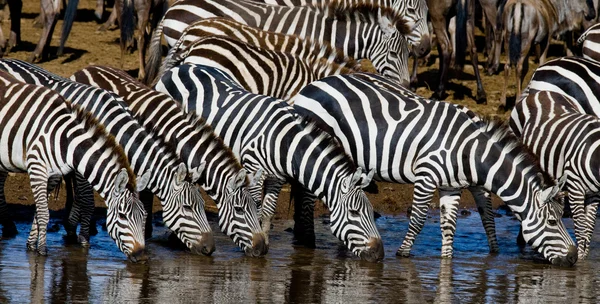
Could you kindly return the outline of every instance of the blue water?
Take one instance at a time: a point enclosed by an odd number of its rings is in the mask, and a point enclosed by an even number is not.
[[[113,303],[139,302],[146,303],[238,303],[243,302],[344,303],[473,303],[600,302],[599,273],[598,233],[594,235],[589,259],[571,268],[561,268],[536,261],[531,250],[520,251],[515,242],[519,223],[508,216],[495,219],[501,252],[490,256],[479,214],[474,213],[459,219],[453,260],[439,259],[441,243],[438,216],[434,215],[428,220],[413,249],[411,258],[397,258],[395,254],[409,222],[404,216],[378,218],[377,224],[384,240],[386,259],[381,263],[362,262],[348,252],[331,234],[323,219],[316,220],[317,248],[313,250],[292,245],[292,235],[284,229],[294,226],[291,221],[276,221],[271,236],[271,249],[265,258],[246,258],[223,233],[216,232],[217,251],[210,257],[198,256],[166,246],[164,228],[156,227],[154,240],[147,243],[148,263],[134,264],[127,261],[104,230],[93,236],[89,250],[76,245],[64,246],[64,231],[48,234],[49,256],[43,257],[25,251],[25,245],[30,223],[18,223],[19,234],[16,238],[0,240],[0,303],[46,302]],[[572,231],[572,222],[567,219],[566,224]]]

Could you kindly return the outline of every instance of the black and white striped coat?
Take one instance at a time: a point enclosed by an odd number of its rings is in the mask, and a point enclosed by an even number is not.
[[[575,104],[564,95],[554,92],[532,90],[528,96],[517,105],[511,114],[511,127],[532,152],[538,156],[542,169],[554,178],[563,177],[567,179],[566,188],[571,209],[574,215],[575,234],[577,239],[579,259],[583,259],[588,255],[596,218],[596,213],[600,199],[600,126],[600,120],[597,116],[580,113]]]
[[[368,58],[379,73],[402,84],[408,84],[409,78],[407,57],[409,50],[404,47],[400,41],[410,30],[406,20],[391,9],[380,7],[372,3],[364,3],[354,6],[350,6],[340,3],[322,8],[306,7],[277,7],[245,0],[183,0],[175,3],[167,12],[152,39],[147,67],[148,79],[153,79],[158,68],[160,60],[160,43],[163,32],[169,46],[174,45],[188,25],[201,19],[216,17],[227,17],[241,23],[264,30],[288,34],[294,34],[301,38],[307,38],[319,42],[327,42],[339,49],[347,56],[357,59]]]
[[[370,182],[370,178],[354,165],[334,138],[314,126],[299,119],[285,102],[266,96],[249,93],[224,72],[212,67],[185,64],[171,69],[162,76],[155,88],[168,94],[176,100],[180,101],[186,111],[196,113],[206,119],[220,137],[230,146],[245,168],[252,172],[263,169],[270,182],[265,181],[265,200],[273,200],[272,205],[276,204],[276,197],[286,179],[293,179],[323,200],[331,212],[331,228],[334,235],[344,242],[353,253],[364,259],[372,261],[382,259],[384,254],[380,236],[375,226],[372,206],[361,188]],[[262,212],[262,226],[266,233],[270,228],[270,222],[274,209],[267,208],[265,202]],[[271,185],[272,189],[267,189],[267,185]]]
[[[75,73],[70,79],[78,82],[93,85],[113,92],[123,97],[136,118],[142,125],[174,147],[178,156],[193,173],[206,163],[205,168],[197,181],[216,203],[219,213],[219,225],[224,232],[233,239],[236,244],[249,255],[265,255],[268,248],[265,243],[265,238],[260,229],[255,203],[248,190],[249,183],[246,173],[233,153],[203,120],[193,113],[184,113],[179,103],[163,93],[150,89],[124,72],[111,67],[97,66],[90,66]]]
[[[0,140],[0,180],[5,181],[8,172],[28,172],[36,204],[36,212],[26,247],[45,255],[47,251],[46,242],[46,231],[49,218],[48,205],[48,192],[60,182],[60,177],[71,172],[79,172],[107,202],[107,230],[118,246],[131,260],[136,261],[142,257],[145,245],[144,238],[144,222],[146,215],[142,205],[136,194],[136,180],[122,150],[99,122],[78,107],[67,102],[57,93],[43,87],[21,83],[0,72],[0,131],[3,135]],[[142,188],[147,179],[143,178],[137,185]]]
[[[48,72],[34,65],[19,60],[3,59],[0,63],[0,69],[7,71],[13,76],[21,81],[32,84],[43,85],[56,91],[69,101],[87,110],[106,126],[107,131],[115,136],[117,142],[122,146],[134,172],[138,174],[145,174],[150,177],[146,188],[158,197],[163,207],[163,218],[167,226],[193,251],[198,253],[209,254],[214,251],[214,242],[211,229],[208,223],[204,209],[204,203],[197,187],[186,179],[187,171],[186,167],[171,150],[171,148],[147,132],[135,119],[127,107],[119,97],[105,90],[74,82]],[[93,193],[85,193],[86,205],[93,201]]]
[[[589,28],[578,38],[577,43],[582,46],[582,56],[587,59],[595,60],[600,62],[600,23],[594,25]]]
[[[577,258],[575,246],[560,219],[563,207],[552,201],[558,187],[544,188],[543,179],[536,174],[542,172],[540,168],[530,164],[526,151],[505,127],[492,122],[481,121],[469,109],[442,102],[437,102],[421,98],[377,75],[359,74],[331,76],[315,82],[304,88],[292,101],[298,114],[313,119],[328,132],[334,133],[346,150],[360,167],[375,171],[375,178],[382,181],[414,184],[414,198],[409,230],[397,254],[405,256],[409,254],[415,238],[423,226],[429,205],[436,189],[440,192],[442,243],[442,256],[452,257],[452,244],[456,223],[456,213],[461,188],[478,187],[496,194],[513,210],[522,223],[525,240],[554,264],[573,265]]]
[[[533,75],[532,79],[523,94],[521,100],[525,100],[531,91],[549,91],[564,95],[571,103],[572,108],[581,113],[590,114],[600,118],[600,62],[578,57],[565,57],[550,61],[539,67]],[[569,201],[577,202],[572,209],[579,254],[582,259],[588,255],[590,234],[595,224],[595,211],[580,204],[595,194],[590,186],[595,182],[593,176],[587,176],[583,187],[574,183],[568,176],[567,187],[576,187],[585,189],[582,194],[580,190],[572,193],[576,196],[572,198],[569,190]],[[512,128],[519,133],[523,131],[518,127],[524,124],[519,116],[511,115]]]
[[[266,95],[283,99],[289,99],[310,82],[330,75],[351,73],[363,69],[358,62],[345,56],[338,50],[326,44],[322,45],[291,35],[287,35],[265,31],[250,27],[226,18],[211,18],[198,21],[188,27],[177,42],[170,50],[161,67],[160,75],[166,70],[183,63],[192,63],[213,66],[226,72],[231,76],[247,90],[253,93]]]

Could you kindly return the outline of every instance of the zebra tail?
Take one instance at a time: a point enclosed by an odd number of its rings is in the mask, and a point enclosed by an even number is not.
[[[127,46],[133,45],[133,39],[135,27],[134,20],[134,0],[121,0],[125,2],[123,2],[123,8],[121,12],[121,22],[120,27],[121,31],[120,35],[121,45],[121,49],[123,53]],[[141,45],[137,47],[142,47]]]
[[[456,32],[455,37],[456,41],[455,60],[455,64],[458,68],[464,66],[467,44],[466,38],[467,32],[466,26],[467,28],[468,9],[469,5],[468,0],[459,0],[456,5],[457,5],[456,10],[457,11],[456,18]]]
[[[159,74],[158,73],[161,65],[162,53],[162,42],[163,28],[164,16],[162,21],[161,20],[153,34],[147,54],[148,59],[147,60],[145,68],[146,72],[146,76],[143,81],[147,85],[154,83]]]
[[[181,39],[170,49],[169,49],[168,53],[159,68],[157,75],[163,75],[167,71],[174,67],[179,65],[186,57],[188,52],[186,50],[187,48],[180,51],[179,48],[183,39]],[[153,87],[159,81],[159,77],[155,77],[148,86]]]
[[[69,0],[65,12],[62,30],[60,44],[57,54],[59,56],[63,55],[65,45],[71,30],[73,24],[77,9],[79,0]]]

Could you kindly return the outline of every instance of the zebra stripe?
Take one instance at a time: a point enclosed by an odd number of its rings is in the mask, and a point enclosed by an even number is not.
[[[274,98],[250,93],[246,91],[229,76],[216,68],[199,65],[182,65],[167,71],[156,85],[156,89],[166,93],[182,103],[186,112],[194,111],[207,120],[213,127],[216,133],[230,146],[245,168],[252,172],[263,169],[268,178],[265,184],[265,200],[270,192],[275,198],[287,177],[298,182],[323,200],[331,212],[331,226],[333,234],[344,242],[351,251],[362,258],[371,261],[383,259],[383,247],[380,236],[375,226],[372,207],[361,187],[369,183],[370,178],[357,169],[351,160],[333,138],[313,125],[304,121],[298,120],[292,109],[283,102]],[[264,209],[262,216],[263,231],[267,232],[270,228],[271,210]],[[266,185],[272,185],[271,189],[267,189]]]
[[[27,241],[27,248],[44,255],[47,251],[46,242],[46,231],[49,218],[47,195],[60,181],[60,177],[74,171],[82,175],[106,201],[108,207],[107,216],[107,227],[109,234],[115,241],[121,251],[134,261],[141,260],[145,246],[143,232],[145,212],[141,203],[133,192],[136,188],[136,179],[131,170],[122,149],[116,145],[114,138],[105,132],[104,127],[88,114],[67,102],[57,93],[42,87],[20,83],[1,73],[3,83],[0,87],[0,152],[0,184],[3,184],[8,172],[28,172],[36,204],[36,211],[30,235]],[[137,186],[144,186],[141,181]]]
[[[556,219],[562,209],[552,202],[557,186],[543,190],[543,179],[536,174],[543,172],[539,167],[531,164],[528,153],[504,125],[491,121],[481,120],[465,108],[447,103],[428,100],[420,97],[379,76],[360,74],[330,76],[307,86],[292,100],[299,115],[314,119],[318,125],[335,135],[359,166],[374,171],[376,179],[390,182],[414,184],[414,198],[409,229],[398,254],[405,256],[409,254],[416,236],[423,227],[429,205],[436,189],[440,191],[442,242],[442,256],[452,257],[452,242],[455,228],[459,189],[467,187],[479,187],[496,194],[511,208],[522,222],[525,240],[554,264],[574,264],[577,258],[575,247],[563,224],[559,221],[554,225],[547,224],[549,219]]]
[[[578,45],[582,45],[582,56],[587,59],[598,61],[600,61],[600,23],[594,25],[589,28],[581,35],[577,41]]]
[[[169,52],[161,70],[165,71],[180,64],[191,63],[212,66],[228,73],[233,79],[247,90],[252,93],[272,96],[276,98],[289,99],[310,82],[331,75],[352,73],[354,68],[360,69],[360,65],[355,61],[342,56],[334,49],[307,42],[295,37],[267,32],[255,29],[222,18],[218,20],[203,20],[186,29],[187,33],[192,32],[192,37],[201,37],[182,49],[182,40],[189,40],[188,35],[183,36]],[[245,43],[234,38],[222,37],[205,37],[214,31],[218,31],[229,37],[233,35],[245,38]],[[252,41],[258,41],[257,45],[253,45]]]
[[[213,131],[211,127],[193,113],[185,114],[178,103],[167,95],[150,89],[139,82],[124,72],[110,67],[98,66],[91,66],[75,73],[70,79],[109,90],[122,97],[140,123],[148,129],[176,148],[176,153],[192,172],[197,172],[200,164],[206,164],[205,173],[200,175],[198,182],[215,201],[219,210],[219,225],[224,232],[232,238],[237,245],[249,255],[265,255],[268,249],[265,243],[265,237],[261,232],[256,209],[256,205],[249,193],[244,171],[233,153]],[[243,182],[239,188],[233,182],[241,179]],[[233,191],[228,190],[228,185]]]
[[[597,161],[600,156],[600,120],[596,116],[579,113],[572,101],[565,96],[554,92],[542,91],[533,91],[511,112],[511,125],[517,124],[513,117],[519,116],[520,125],[514,130],[520,134],[522,140],[539,159],[542,167],[548,174],[554,177],[563,177],[567,178],[566,189],[573,216],[578,249],[578,258],[583,260],[587,257],[594,227],[599,200],[600,180],[600,174]]]
[[[575,111],[600,117],[600,96],[599,92],[600,88],[600,63],[596,61],[577,57],[565,57],[550,61],[539,67],[532,76],[532,80],[522,96],[522,102],[528,97],[530,92],[541,91],[548,91],[558,93],[568,99],[570,107]],[[575,231],[580,258],[586,258],[590,246],[587,242],[587,234],[595,226],[595,211],[592,216],[592,210],[576,204],[573,208],[573,217],[576,227]],[[523,132],[521,128],[525,118],[521,115],[512,114],[511,119],[511,127],[520,134]],[[579,195],[577,202],[581,202],[584,196],[586,205],[595,195],[594,191],[590,190],[580,196],[580,192],[573,192],[573,195]],[[585,176],[586,180],[584,189],[593,189],[593,176]],[[569,174],[567,186],[577,182],[571,180]],[[571,197],[571,191],[568,196]]]
[[[0,63],[0,68],[7,71],[20,80],[28,83],[42,85],[55,90],[67,100],[84,108],[90,112],[101,122],[105,125],[108,132],[113,134],[125,151],[134,172],[147,175],[149,179],[147,188],[160,199],[163,209],[163,219],[168,227],[173,230],[185,245],[195,253],[211,254],[214,250],[214,242],[211,229],[204,211],[204,203],[198,189],[191,182],[186,180],[187,169],[163,141],[154,139],[135,119],[125,104],[115,95],[105,90],[77,83],[50,73],[34,65],[22,61],[10,59],[2,59]],[[92,193],[83,194],[91,197]]]
[[[405,57],[408,52],[400,41],[409,31],[406,20],[389,8],[384,8],[372,3],[364,3],[354,6],[346,6],[342,3],[333,3],[322,8],[272,6],[245,0],[183,0],[176,3],[167,11],[152,40],[149,53],[148,76],[153,78],[160,62],[160,39],[163,32],[169,46],[173,46],[187,26],[198,20],[213,17],[227,17],[241,23],[264,30],[286,34],[294,34],[301,38],[309,38],[314,41],[327,42],[343,51],[345,55],[358,59],[368,58],[379,73],[402,84],[408,84],[409,76],[407,63]]]
[[[407,19],[407,23],[412,30],[406,36],[413,48],[413,50],[419,58],[429,52],[431,44],[429,34],[429,29],[427,23],[428,8],[426,0],[372,0],[368,2],[374,3],[382,7],[392,8],[398,14]],[[307,6],[320,7],[325,3],[342,2],[347,6],[356,5],[367,1],[361,0],[274,0],[251,0],[253,1],[273,5],[288,6],[292,7],[297,6]]]

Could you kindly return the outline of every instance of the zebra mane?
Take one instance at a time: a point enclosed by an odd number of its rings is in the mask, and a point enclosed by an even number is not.
[[[103,138],[104,140],[103,149],[109,149],[113,151],[118,155],[117,162],[124,168],[126,168],[129,179],[127,185],[127,189],[133,192],[136,192],[136,177],[131,168],[129,162],[123,149],[116,141],[114,136],[107,132],[104,125],[97,120],[93,115],[76,104],[73,104],[65,100],[65,101],[71,108],[75,114],[77,121],[83,123],[86,130],[93,129],[92,140],[98,143],[98,139]]]
[[[356,172],[357,167],[353,159],[345,150],[342,145],[336,137],[327,132],[320,128],[318,123],[310,118],[307,117],[297,116],[296,120],[309,133],[313,134],[317,134],[317,136],[324,139],[324,141],[328,143],[328,148],[332,149],[331,155],[341,155],[348,160],[342,166],[346,167],[352,173]]]
[[[493,141],[498,143],[504,147],[503,150],[508,151],[508,155],[511,155],[516,162],[520,162],[522,161],[528,164],[527,171],[531,171],[541,173],[541,177],[536,175],[534,181],[541,187],[553,186],[555,182],[553,178],[542,169],[539,160],[531,150],[519,140],[509,127],[508,123],[496,117],[484,116],[479,119],[481,119],[480,131],[489,135]]]
[[[375,19],[376,21],[379,14],[389,18],[391,22],[401,35],[406,35],[410,33],[411,29],[408,24],[407,20],[394,9],[390,7],[379,5],[376,0],[367,0],[356,3],[349,3],[348,1],[340,0],[333,0],[331,1],[324,1],[318,6],[315,7],[322,11],[330,18],[340,21],[350,21],[358,17],[360,21],[365,22]]]

